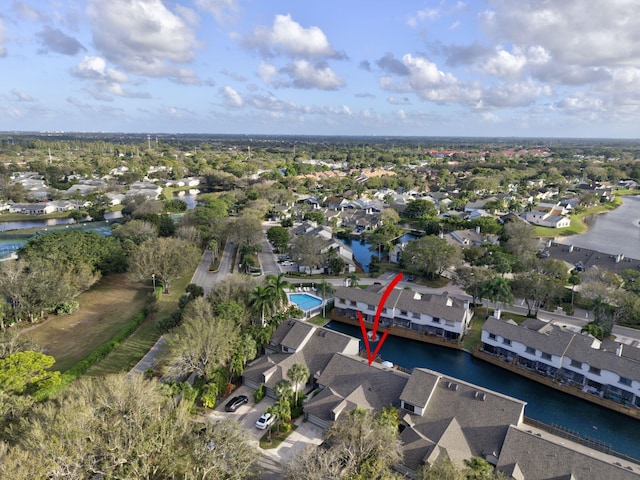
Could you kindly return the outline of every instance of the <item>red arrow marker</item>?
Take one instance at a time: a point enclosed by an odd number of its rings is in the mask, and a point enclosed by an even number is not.
[[[370,365],[376,357],[381,347],[389,332],[388,327],[384,332],[373,354],[371,354],[369,339],[368,337],[364,320],[360,311],[357,312],[367,355],[368,363]],[[385,303],[394,287],[401,281],[403,274],[399,273],[386,288],[378,305],[374,319],[374,323],[372,333],[372,339],[375,339],[377,335],[377,330],[380,316]]]

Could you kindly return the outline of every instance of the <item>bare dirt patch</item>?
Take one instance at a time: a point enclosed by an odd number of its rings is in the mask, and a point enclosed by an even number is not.
[[[54,357],[56,361],[53,368],[57,370],[64,371],[93,351],[96,347],[109,340],[119,329],[124,324],[143,308],[150,289],[139,284],[131,282],[125,274],[110,274],[102,279],[98,284],[75,298],[80,304],[80,309],[72,314],[65,316],[49,315],[48,320],[27,330],[23,333],[43,348],[45,353]]]

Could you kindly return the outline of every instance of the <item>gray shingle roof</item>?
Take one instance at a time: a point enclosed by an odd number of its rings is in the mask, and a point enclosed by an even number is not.
[[[436,443],[442,438],[454,418],[463,433],[470,450],[475,456],[483,456],[500,450],[509,425],[520,423],[525,406],[525,402],[457,379],[440,374],[440,378],[434,388],[433,394],[422,417],[415,415],[411,415],[411,419],[415,422],[413,428],[424,437],[429,439]],[[426,371],[436,376],[436,372]]]
[[[440,376],[422,369],[417,368],[413,370],[411,375],[400,396],[400,399],[412,405],[424,408],[427,404],[427,402],[434,390],[434,388]]]
[[[640,381],[640,362],[631,354],[619,356],[613,351],[592,347],[598,343],[593,337],[567,330],[550,323],[535,329],[540,323],[530,322],[519,325],[491,317],[483,325],[483,330],[553,355],[566,357],[600,369],[609,371],[632,380]],[[625,347],[628,350],[636,347]],[[534,328],[528,328],[524,325],[528,325]]]
[[[566,355],[570,358],[600,369],[610,371],[628,379],[640,381],[640,363],[632,358],[623,356],[619,356],[614,352],[598,349],[590,348],[591,338],[584,335],[576,334],[576,337],[567,350]]]
[[[394,288],[391,292],[385,304],[386,308],[394,308],[410,312],[421,313],[444,319],[462,321],[467,309],[464,301],[450,296],[445,292],[441,294],[422,294],[409,290]],[[377,308],[386,287],[382,285],[371,285],[365,291],[359,288],[341,287],[336,287],[335,297],[373,305]]]
[[[294,323],[280,342],[281,345],[295,351],[299,350],[305,344],[308,337],[318,328],[313,325],[297,321],[294,321]]]
[[[494,317],[489,317],[483,326],[483,330],[539,350],[555,356],[563,356],[570,343],[576,334],[575,332],[568,331],[552,325],[551,329],[536,330],[498,319]]]
[[[498,470],[506,472],[513,471],[516,465],[526,480],[549,480],[574,478],[578,480],[602,480],[606,479],[625,480],[637,480],[640,476],[640,466],[606,454],[588,449],[574,443],[531,428],[527,424],[518,428],[514,426],[509,427],[504,446],[500,454],[497,466]]]

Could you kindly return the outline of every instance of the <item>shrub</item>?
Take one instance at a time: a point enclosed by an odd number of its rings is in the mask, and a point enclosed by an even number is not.
[[[265,386],[264,384],[260,384],[260,385],[253,395],[255,403],[259,403],[265,396]]]
[[[80,307],[79,303],[75,300],[68,300],[58,304],[54,307],[53,312],[58,315],[68,315],[72,313]]]
[[[216,384],[207,384],[204,388],[204,390],[201,396],[201,400],[204,406],[208,408],[214,408],[217,400],[218,393],[218,388]]]

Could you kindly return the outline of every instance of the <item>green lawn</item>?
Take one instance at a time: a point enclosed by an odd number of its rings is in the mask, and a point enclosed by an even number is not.
[[[100,362],[89,369],[86,375],[99,376],[131,370],[137,363],[151,348],[159,338],[161,334],[157,326],[160,321],[177,309],[178,300],[189,283],[192,276],[192,271],[172,283],[170,295],[162,295],[157,303],[158,309],[153,315],[146,319],[134,333],[113,352]]]
[[[621,200],[617,197],[611,202],[594,206],[587,209],[578,215],[571,215],[571,223],[569,227],[563,228],[552,228],[548,227],[534,226],[534,236],[546,238],[560,236],[566,236],[578,234],[585,232],[588,228],[584,220],[585,217],[596,214],[604,213],[614,209],[621,204]]]
[[[100,345],[108,341],[137,313],[143,308],[151,289],[130,281],[125,274],[111,274],[106,276],[96,285],[76,298],[81,308],[71,315],[63,316],[50,315],[48,320],[31,328],[25,329],[22,335],[30,338],[43,348],[45,352],[56,359],[54,369],[64,371],[88,355]]]
[[[324,317],[320,314],[309,319],[307,322],[313,324],[313,325],[321,327],[325,325],[330,321],[330,317]]]

